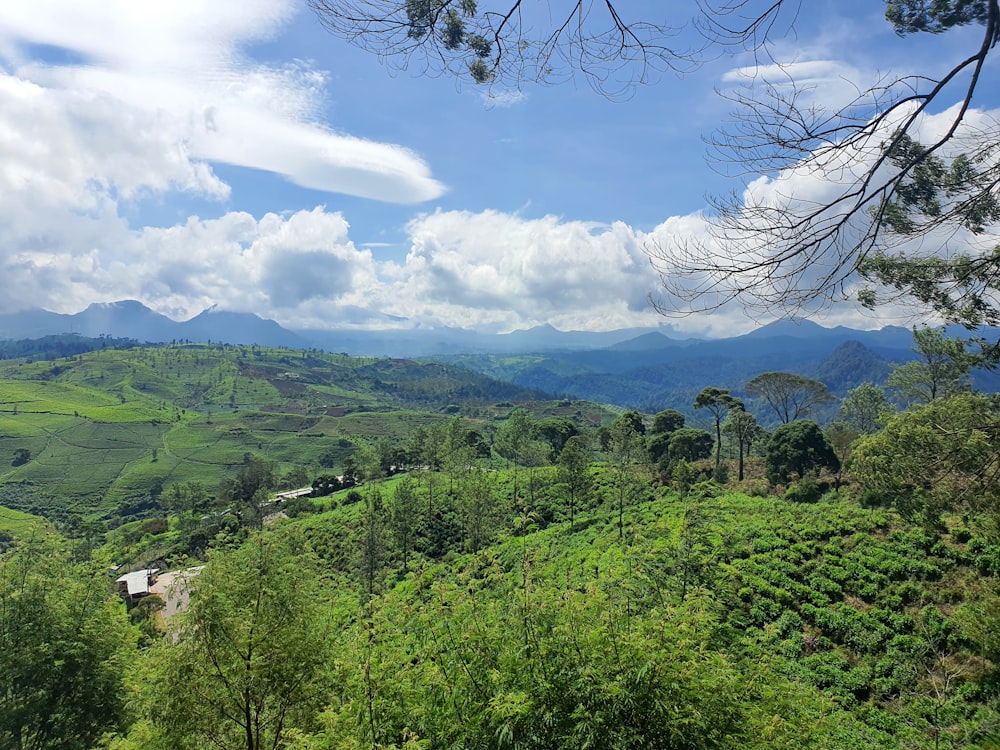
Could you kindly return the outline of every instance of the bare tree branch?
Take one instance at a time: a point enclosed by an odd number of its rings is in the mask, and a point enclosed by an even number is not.
[[[420,73],[432,75],[448,74],[468,78],[501,91],[518,90],[526,83],[554,83],[580,74],[598,93],[615,99],[629,96],[636,85],[648,83],[654,74],[667,71],[682,73],[695,69],[700,51],[676,48],[669,43],[689,19],[675,26],[664,21],[628,20],[611,0],[571,0],[551,4],[518,0],[478,2],[474,0],[308,0],[324,27],[336,36],[378,55],[391,69],[405,70],[414,64]]]
[[[862,297],[871,306],[876,298],[864,295],[858,271],[907,295],[913,289],[893,283],[891,273],[873,274],[868,264],[903,244],[925,237],[928,256],[949,254],[949,238],[968,253],[970,238],[1000,217],[996,207],[1000,172],[997,156],[1000,123],[984,116],[969,122],[986,60],[997,42],[1000,23],[997,0],[989,0],[981,46],[937,79],[920,76],[886,77],[832,112],[810,102],[810,90],[796,86],[793,67],[769,66],[770,78],[750,78],[745,89],[727,95],[736,107],[731,127],[707,141],[716,164],[741,176],[766,175],[770,180],[752,182],[746,191],[713,200],[708,239],[681,241],[670,246],[652,245],[647,250],[664,283],[665,295],[652,301],[665,314],[707,311],[735,301],[752,314],[802,314],[840,298]],[[932,186],[948,199],[942,203],[935,194],[920,203],[913,188],[932,169],[944,181],[947,162],[962,154],[962,184]],[[947,123],[925,146],[918,141],[928,117],[955,86],[960,86],[959,104],[946,111]],[[771,29],[780,1],[752,23],[730,32],[737,38],[756,38],[762,26]],[[807,176],[814,185],[818,176],[831,191],[815,197],[798,191]],[[986,264],[998,262],[987,247]]]

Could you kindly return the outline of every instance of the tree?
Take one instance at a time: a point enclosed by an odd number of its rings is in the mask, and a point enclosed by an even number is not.
[[[775,412],[780,422],[787,424],[799,419],[813,411],[817,406],[834,401],[834,397],[829,393],[825,385],[819,382],[796,374],[780,372],[772,372],[759,375],[746,384],[745,390],[748,395],[765,399]]]
[[[207,489],[202,483],[194,481],[183,483],[173,483],[162,495],[163,504],[166,509],[178,514],[189,514],[194,515],[203,514],[209,510],[215,502],[215,498],[209,495]]]
[[[794,476],[802,478],[809,472],[825,468],[833,472],[839,471],[840,463],[831,445],[821,429],[814,421],[801,420],[781,425],[772,435],[768,442],[766,450],[766,475],[772,485],[788,482]]]
[[[465,474],[459,490],[457,508],[469,550],[475,553],[489,542],[495,532],[500,515],[496,494],[496,474],[476,467]]]
[[[728,418],[721,428],[723,432],[732,436],[738,446],[738,480],[742,481],[744,477],[744,458],[749,452],[752,445],[760,440],[767,433],[757,424],[756,419],[753,415],[741,410],[730,411]]]
[[[938,526],[940,514],[945,510],[976,511],[994,535],[1000,530],[1000,515],[996,512],[1000,499],[1000,411],[995,400],[979,394],[961,393],[948,397],[942,397],[892,416],[882,431],[865,437],[855,447],[852,460],[852,474],[860,483],[869,500],[879,504],[893,504],[907,518],[919,520],[933,527]]]
[[[738,299],[747,309],[794,313],[851,295],[870,308],[894,295],[908,296],[932,308],[947,319],[972,325],[997,316],[996,292],[1000,257],[993,249],[950,257],[940,238],[956,233],[964,241],[1000,218],[994,148],[1000,126],[975,111],[987,59],[1000,38],[1000,11],[997,0],[922,2],[915,0],[886,0],[886,18],[899,35],[942,33],[959,26],[982,25],[981,43],[937,77],[918,74],[882,77],[845,103],[826,109],[816,103],[788,66],[762,63],[743,89],[731,95],[736,111],[733,126],[709,139],[714,158],[748,176],[767,175],[774,179],[715,201],[710,246],[654,249],[654,258],[669,298],[659,305],[682,304],[693,310],[711,308]],[[738,44],[751,40],[766,57],[767,35],[777,27],[783,11],[793,13],[799,4],[778,0],[762,15],[732,28],[720,23],[720,34]],[[791,184],[805,176],[823,177],[829,197],[799,197]],[[926,127],[927,114],[956,103],[933,128]],[[894,251],[904,241],[929,236],[922,252],[912,241],[904,254]],[[857,273],[882,288],[859,288]],[[730,5],[746,13],[748,2]]]
[[[871,307],[879,300],[874,290],[857,290],[856,273],[935,308],[944,318],[971,324],[997,319],[996,295],[1000,253],[992,250],[947,258],[935,241],[926,257],[893,255],[894,242],[943,230],[973,235],[1000,217],[994,149],[1000,124],[978,116],[977,106],[988,59],[1000,38],[1000,0],[885,0],[885,18],[898,35],[941,34],[963,26],[980,26],[981,41],[937,76],[920,73],[883,76],[870,85],[857,81],[857,95],[826,109],[811,96],[812,82],[797,82],[794,62],[772,53],[794,30],[801,2],[778,0],[700,3],[693,23],[706,41],[696,51],[677,47],[675,27],[656,19],[632,19],[614,3],[569,2],[560,14],[544,4],[507,0],[309,0],[326,29],[401,69],[415,64],[430,73],[448,72],[508,91],[528,81],[556,81],[580,74],[601,94],[626,94],[660,69],[687,70],[722,51],[753,51],[756,63],[743,88],[727,94],[735,110],[729,127],[708,138],[713,160],[751,184],[714,201],[709,242],[663,247],[651,243],[648,252],[662,279],[666,297],[653,303],[665,313],[713,309],[735,300],[757,312],[796,311],[850,294]],[[803,175],[817,175],[836,190],[826,199],[799,195],[794,182]],[[954,104],[945,115],[947,121],[920,141],[927,114]]]
[[[380,572],[384,560],[386,544],[386,515],[379,488],[372,485],[365,494],[361,526],[356,538],[358,544],[356,561],[358,574],[364,599],[370,602],[375,595]]]
[[[666,45],[674,31],[665,24],[643,21],[628,21],[612,3],[602,4],[603,13],[582,2],[569,2],[559,16],[527,4],[510,0],[506,5],[472,0],[309,0],[323,24],[332,34],[377,54],[391,66],[405,69],[414,65],[431,74],[446,72],[484,84],[519,88],[523,82],[553,80],[579,71],[593,88],[606,95],[623,94],[660,68],[690,69],[693,55]]]
[[[645,446],[642,433],[637,428],[643,428],[641,420],[636,420],[637,412],[630,411],[619,417],[613,424],[610,431],[610,448],[614,468],[613,487],[618,509],[618,521],[619,539],[623,538],[624,509],[638,493],[638,482],[634,472],[635,464],[645,459]]]
[[[223,482],[222,493],[223,498],[232,505],[242,525],[259,528],[262,523],[262,507],[268,496],[268,491],[276,486],[275,464],[248,453],[244,455],[243,463],[235,479]]]
[[[579,435],[580,431],[576,423],[569,419],[557,417],[546,417],[537,422],[535,433],[550,446],[554,454],[558,455],[563,449],[567,441],[574,436]]]
[[[0,747],[16,750],[90,750],[105,733],[121,729],[125,715],[124,657],[127,649],[136,647],[137,632],[129,628],[121,602],[113,601],[104,574],[72,564],[67,553],[50,542],[27,541],[0,558]]]
[[[11,465],[15,467],[26,464],[30,459],[30,450],[23,448],[17,448],[14,453]]]
[[[697,409],[706,408],[713,416],[715,425],[716,441],[715,462],[717,475],[721,462],[721,423],[724,416],[733,409],[743,409],[743,404],[741,400],[731,395],[728,390],[715,387],[706,387],[697,396],[693,406]]]
[[[917,359],[895,367],[888,379],[888,385],[899,393],[901,397],[912,403],[928,403],[939,397],[946,397],[970,389],[968,372],[982,359],[967,351],[966,342],[958,338],[944,336],[944,328],[931,328],[924,326],[913,328],[913,337],[916,345],[912,350],[918,355]]]
[[[262,750],[281,747],[291,728],[313,729],[329,690],[324,681],[328,644],[327,619],[322,612],[318,565],[299,539],[259,532],[236,551],[211,554],[207,566],[192,582],[189,610],[181,615],[173,640],[167,639],[153,650],[150,682],[143,694],[148,703],[144,708],[155,732],[166,746],[183,750],[213,746],[222,750]]]
[[[400,554],[404,572],[408,570],[409,555],[412,549],[417,526],[418,508],[418,500],[416,490],[416,480],[408,476],[397,482],[394,493],[389,500],[388,515],[388,523],[390,532],[396,547]]]
[[[658,412],[654,417],[652,426],[649,432],[654,435],[669,434],[685,426],[686,418],[682,413],[674,409],[669,409]]]
[[[676,430],[683,428],[686,420],[685,416],[677,410],[669,409],[658,412],[654,417],[647,446],[652,461],[659,463],[666,458],[669,448],[669,442],[672,435]]]
[[[711,434],[703,430],[692,428],[682,428],[675,431],[671,436],[667,454],[668,460],[671,464],[682,459],[689,463],[707,458],[711,456],[714,443]]]
[[[586,501],[592,489],[593,480],[589,472],[591,460],[589,451],[586,446],[584,436],[577,435],[568,439],[557,460],[557,470],[558,482],[566,491],[570,514],[570,531],[574,528],[575,513],[577,506]]]
[[[521,462],[530,442],[533,438],[534,423],[526,409],[516,408],[510,414],[507,420],[500,425],[494,443],[494,447],[501,456],[513,464],[514,496],[516,501],[518,495],[517,472],[517,466]]]
[[[621,424],[630,431],[640,436],[645,436],[647,429],[642,414],[632,408],[624,412],[615,422]]]
[[[893,408],[882,389],[871,383],[863,383],[847,393],[840,406],[839,418],[856,429],[859,433],[868,434],[874,432],[879,429],[886,415],[892,412]]]

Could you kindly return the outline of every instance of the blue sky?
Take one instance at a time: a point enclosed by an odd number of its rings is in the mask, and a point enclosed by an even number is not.
[[[0,5],[0,271],[2,312],[34,307],[73,313],[92,303],[132,298],[179,320],[210,306],[261,314],[292,328],[450,326],[502,332],[547,323],[565,330],[663,324],[688,333],[731,336],[759,324],[732,304],[710,315],[663,319],[645,301],[659,286],[646,252],[650,246],[704,235],[705,196],[744,188],[706,165],[703,138],[726,122],[729,104],[714,92],[731,86],[751,58],[720,54],[684,79],[665,73],[623,102],[601,98],[580,79],[555,86],[525,86],[519,94],[491,101],[474,84],[386,69],[379,60],[327,34],[304,3],[288,0],[146,3],[129,0],[20,0]],[[900,41],[880,16],[881,3],[855,1],[806,3],[796,20],[796,33],[778,40],[775,54],[814,87],[817,101],[835,100],[848,86],[869,86],[880,73],[931,72],[967,53],[979,29]],[[820,322],[872,327],[912,311],[886,308],[877,320],[846,303],[829,308]],[[637,18],[656,18],[665,4],[634,0],[626,9]],[[992,61],[982,89],[994,90],[998,65]]]

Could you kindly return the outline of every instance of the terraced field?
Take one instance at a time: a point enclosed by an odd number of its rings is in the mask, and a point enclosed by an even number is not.
[[[99,350],[52,361],[12,360],[0,367],[0,505],[55,518],[75,514],[93,517],[140,514],[160,490],[175,482],[198,480],[213,487],[238,468],[248,452],[275,462],[281,473],[300,466],[316,472],[321,454],[330,453],[342,461],[359,444],[384,438],[402,444],[416,428],[458,416],[482,422],[505,417],[515,403],[529,403],[540,395],[454,366],[399,360],[360,359],[318,352],[215,345],[169,345],[121,350]],[[554,402],[534,403],[540,414],[560,411]],[[605,414],[598,406],[586,405],[588,416]]]

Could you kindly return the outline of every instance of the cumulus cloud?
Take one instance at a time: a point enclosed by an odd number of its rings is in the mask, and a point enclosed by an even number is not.
[[[429,299],[441,301],[436,313],[454,325],[468,319],[468,309],[478,309],[483,323],[505,328],[549,322],[561,328],[606,328],[654,321],[645,299],[654,278],[641,246],[643,238],[626,224],[601,225],[577,221],[563,221],[550,215],[535,220],[493,211],[475,213],[456,211],[430,214],[415,219],[408,228],[413,242],[403,270],[413,294],[407,316],[416,317]]]
[[[226,5],[183,0],[158,5],[122,0],[83,4],[72,0],[0,4],[0,268],[5,288],[0,310],[37,306],[72,313],[93,302],[135,298],[179,320],[212,306],[261,314],[294,329],[345,326],[450,326],[505,331],[548,323],[562,329],[604,330],[662,323],[647,301],[660,290],[660,273],[685,253],[720,254],[702,213],[671,217],[652,229],[496,211],[438,211],[417,216],[407,225],[406,256],[377,258],[378,243],[354,244],[347,216],[324,208],[255,216],[239,210],[164,227],[130,227],[128,204],[181,192],[223,201],[231,190],[210,165],[224,163],[271,171],[303,186],[406,204],[435,198],[444,190],[417,156],[401,147],[338,134],[316,122],[326,83],[325,74],[300,61],[277,67],[250,62],[240,50],[279,31],[294,11],[293,0],[246,0],[235,17]],[[748,204],[776,207],[809,206],[828,199],[839,186],[828,174],[794,168],[750,183],[742,197]],[[844,81],[859,74],[825,56],[754,74],[776,77],[791,75],[827,101],[850,93]],[[676,329],[693,334],[734,335],[755,326],[738,302],[723,304],[709,314],[674,320]],[[851,303],[826,309],[829,322],[872,327]],[[745,256],[766,259],[774,251],[764,232],[746,243]],[[711,273],[670,281],[713,294]],[[38,62],[37,45],[54,50],[48,63]],[[940,124],[931,117],[923,125],[930,132]],[[658,268],[650,264],[650,253],[662,255]],[[853,174],[845,163],[841,176],[846,183]]]

